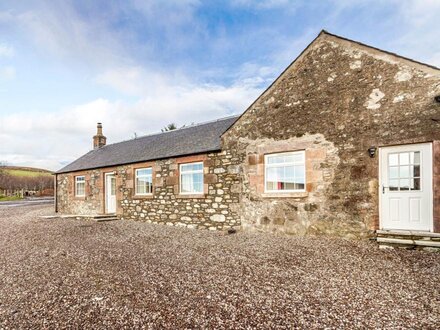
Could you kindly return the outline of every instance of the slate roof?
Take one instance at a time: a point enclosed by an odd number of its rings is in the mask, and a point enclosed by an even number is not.
[[[233,116],[191,126],[179,129],[161,133],[149,135],[126,141],[107,145],[101,148],[93,150],[84,155],[55,173],[63,173],[89,169],[113,166],[174,157],[216,151],[221,150],[221,135],[237,120],[238,116]]]

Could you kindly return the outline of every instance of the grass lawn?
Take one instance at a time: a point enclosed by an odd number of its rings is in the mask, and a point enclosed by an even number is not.
[[[0,201],[12,201],[21,200],[22,198],[18,196],[1,196],[0,194]]]

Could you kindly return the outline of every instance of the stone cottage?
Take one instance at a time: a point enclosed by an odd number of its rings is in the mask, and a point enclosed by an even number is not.
[[[322,31],[300,55],[242,115],[105,146],[101,125],[94,139],[94,149],[56,173],[57,212],[80,214],[116,214],[119,218],[200,228],[221,229],[237,226],[296,234],[326,234],[350,237],[365,237],[373,230],[399,230],[402,235],[413,232],[440,233],[440,69]]]

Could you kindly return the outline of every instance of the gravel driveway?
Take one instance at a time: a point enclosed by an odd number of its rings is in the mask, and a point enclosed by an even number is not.
[[[381,251],[374,243],[349,241],[339,239],[286,237],[260,233],[239,233],[232,235],[126,221],[99,223],[81,220],[42,219],[37,216],[52,213],[52,206],[27,206],[18,208],[0,208],[0,328],[95,328],[174,328],[337,328],[438,328],[440,321],[440,254],[415,251]]]

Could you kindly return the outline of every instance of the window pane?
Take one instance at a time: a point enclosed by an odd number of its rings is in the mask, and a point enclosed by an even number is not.
[[[181,192],[184,193],[190,193],[192,190],[192,175],[190,174],[181,174]]]
[[[303,163],[304,161],[304,154],[303,152],[300,152],[296,153],[288,153],[284,154],[268,155],[267,158],[267,164],[286,164],[299,163]]]
[[[413,181],[412,184],[411,190],[420,190],[420,178],[416,178],[411,180]]]
[[[410,171],[409,166],[400,166],[400,178],[406,178],[410,177]]]
[[[397,191],[399,186],[399,180],[389,180],[389,187],[390,191]]]
[[[399,157],[400,163],[400,165],[408,165],[409,163],[409,153],[405,152],[406,153],[401,153],[399,154],[400,158]]]
[[[278,169],[277,167],[267,168],[267,181],[272,181],[270,182],[278,181],[279,177],[278,173]]]
[[[305,172],[304,174],[305,170],[304,165],[300,166],[294,166],[294,169],[295,177],[301,177],[301,178],[305,177]]]
[[[420,152],[413,152],[412,154],[411,152],[412,158],[412,162],[410,163],[415,164],[420,164]]]
[[[202,171],[203,169],[203,163],[193,163],[189,164],[182,164],[181,167],[181,172],[194,171]]]
[[[298,167],[303,167],[301,166],[285,166],[284,169],[284,176],[287,178],[293,178],[295,175],[295,169]]]
[[[281,156],[279,156],[271,155],[267,157],[267,162],[268,164],[272,164],[283,163],[284,158]]]
[[[400,182],[400,190],[409,190],[410,186],[410,180],[408,179],[401,179]]]
[[[395,166],[399,165],[398,158],[398,154],[390,154],[389,157],[389,166]]]
[[[136,194],[145,194],[146,192],[146,183],[145,179],[141,178],[138,177],[136,180]]]
[[[193,191],[191,192],[198,193],[203,193],[203,183],[201,182],[194,182],[193,189]]]
[[[391,179],[394,178],[398,178],[399,176],[399,167],[397,166],[393,166],[395,167],[390,167],[389,170],[389,176]]]
[[[85,183],[83,182],[77,182],[76,187],[76,195],[81,196],[85,195]]]
[[[413,168],[413,177],[420,177],[420,165],[415,165]]]
[[[136,170],[137,176],[143,176],[150,175],[152,174],[152,170],[151,168],[147,168],[145,169],[140,169]]]
[[[112,196],[116,195],[116,180],[117,179],[113,178],[111,180],[111,194]]]

